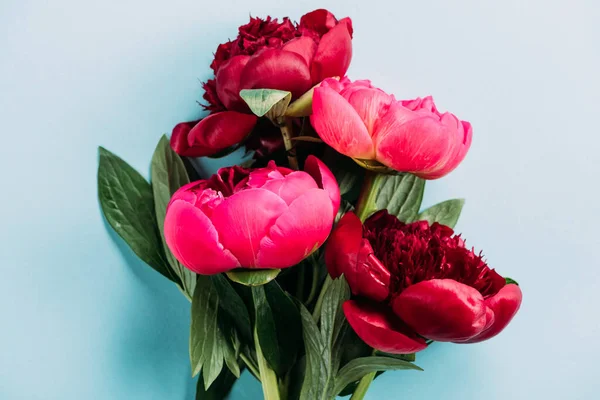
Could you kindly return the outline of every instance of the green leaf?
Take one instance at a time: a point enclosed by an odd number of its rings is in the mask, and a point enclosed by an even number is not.
[[[329,366],[323,356],[325,349],[325,342],[310,312],[308,312],[302,303],[297,302],[300,312],[302,323],[302,329],[306,354],[306,367],[300,395],[300,400],[310,400],[327,399],[326,394],[326,388],[330,373]]]
[[[227,397],[232,388],[237,378],[227,369],[223,369],[217,378],[207,391],[204,387],[204,383],[202,377],[198,377],[195,400],[222,400]]]
[[[320,328],[322,336],[325,342],[325,351],[323,355],[326,361],[330,366],[330,371],[336,372],[339,367],[342,355],[342,350],[341,346],[347,324],[342,308],[343,303],[350,298],[350,289],[345,279],[341,277],[334,280],[327,290],[324,296],[321,309]]]
[[[256,317],[256,332],[264,357],[272,369],[276,372],[279,377],[284,377],[296,360],[302,327],[298,310],[293,302],[289,297],[279,286],[275,280],[266,285],[252,288]]]
[[[359,380],[364,376],[372,372],[391,370],[417,370],[422,371],[421,368],[412,363],[394,358],[371,356],[373,357],[368,357],[358,358],[351,361],[342,368],[341,368],[336,377],[333,395],[337,395],[339,393],[348,385]]]
[[[232,361],[236,356],[236,351],[224,333],[223,325],[219,322],[219,300],[217,292],[209,276],[199,275],[193,297],[191,310],[190,355],[193,377],[202,371],[205,389],[208,389],[221,372],[225,359],[233,374],[239,375],[239,367],[232,367]]]
[[[252,112],[259,117],[265,116],[273,121],[283,116],[291,100],[292,96],[291,92],[272,89],[244,89],[240,91],[240,96],[247,104]]]
[[[253,337],[250,316],[243,300],[226,277],[221,274],[211,276],[212,282],[219,296],[219,305],[226,315],[230,318],[231,322],[236,328],[244,340],[245,343],[250,344],[253,342]]]
[[[460,216],[465,200],[463,199],[452,199],[437,204],[421,212],[418,216],[416,220],[421,220],[428,221],[431,225],[435,222],[454,228]]]
[[[398,175],[390,175],[378,174],[375,179],[374,188],[376,191],[375,204],[377,210],[387,209],[389,213],[394,215],[404,222],[410,222],[415,221],[423,199],[425,180],[411,174],[406,173]]]
[[[164,254],[159,231],[158,231],[151,185],[136,171],[123,160],[106,149],[99,147],[98,187],[98,198],[103,212],[108,222],[115,231],[129,246],[137,256],[158,272],[176,283],[180,283],[178,276],[171,270]]]
[[[519,286],[518,282],[513,279],[509,277],[505,277],[505,280],[506,284],[517,284],[515,285]]]
[[[151,165],[151,179],[156,217],[159,230],[161,234],[163,247],[168,261],[173,271],[177,274],[182,285],[182,289],[190,299],[193,295],[196,282],[196,274],[183,266],[173,255],[167,245],[164,238],[164,223],[167,206],[173,194],[181,187],[190,182],[183,162],[179,156],[172,150],[168,138],[163,135],[158,144],[153,155]]]
[[[247,269],[238,269],[227,272],[226,275],[233,281],[240,284],[247,286],[260,286],[266,284],[275,279],[282,270],[276,269],[253,270]]]

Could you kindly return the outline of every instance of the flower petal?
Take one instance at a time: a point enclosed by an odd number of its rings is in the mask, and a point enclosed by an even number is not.
[[[342,94],[357,112],[366,126],[369,132],[374,132],[375,123],[385,115],[393,101],[393,97],[382,91],[376,88],[365,88],[352,91],[349,95]]]
[[[471,339],[464,341],[464,343],[477,343],[491,338],[499,334],[510,322],[516,314],[520,307],[522,300],[522,293],[518,285],[514,284],[507,284],[497,294],[485,300],[486,306],[493,311],[494,317],[493,323],[485,330]]]
[[[239,55],[233,57],[225,62],[218,70],[215,77],[216,83],[217,95],[227,110],[238,111],[246,111],[247,109],[246,103],[242,100],[239,94],[241,87],[240,83],[242,71],[250,59],[250,56],[244,55]]]
[[[248,62],[242,73],[241,80],[241,87],[245,89],[259,89],[261,88],[282,90],[292,92],[294,98],[300,97],[304,93],[312,87],[311,82],[310,73],[308,65],[302,56],[296,53],[279,49],[266,48],[253,56]]]
[[[375,256],[369,242],[362,237],[363,226],[358,217],[353,212],[348,212],[341,219],[332,233],[325,250],[325,262],[331,276],[336,278],[343,273],[354,295],[366,297],[378,301],[384,301],[389,296],[390,273],[385,267]]]
[[[313,39],[307,36],[303,36],[291,40],[285,44],[282,48],[283,50],[293,52],[302,56],[305,61],[307,65],[311,65],[313,59],[317,49],[317,45]]]
[[[197,273],[209,275],[224,272],[239,266],[239,262],[219,241],[219,234],[207,216],[191,204],[184,200],[176,200],[169,205],[165,219],[164,228],[165,239],[172,253],[184,266]]]
[[[466,340],[478,334],[486,327],[487,317],[487,309],[482,296],[476,289],[450,279],[434,279],[420,282],[405,289],[391,303],[393,311],[419,334],[427,338],[441,342]]]
[[[385,352],[396,354],[408,354],[418,352],[425,349],[427,346],[425,340],[419,336],[388,310],[386,306],[382,304],[354,301],[356,300],[348,300],[343,305],[344,314],[352,328],[363,341],[375,349]]]
[[[262,189],[249,189],[238,192],[227,198],[218,206],[214,210],[211,219],[220,236],[222,245],[230,250],[244,268],[269,268],[260,265],[257,258],[261,241],[269,232],[272,226],[288,207],[280,197],[270,191]]]
[[[273,179],[267,180],[265,184],[261,188],[268,190],[276,194],[284,200],[289,205],[295,200],[307,191],[311,189],[318,189],[318,186],[314,179],[307,173],[302,171],[295,171],[279,179]]]
[[[305,161],[304,170],[316,181],[317,185],[328,193],[332,203],[334,217],[336,216],[341,202],[340,189],[335,177],[328,167],[323,162],[313,155],[309,155]]]
[[[198,157],[204,155],[205,151],[204,149],[190,147],[188,143],[188,136],[191,129],[200,121],[191,121],[189,122],[183,122],[176,125],[173,129],[170,141],[171,148],[180,156],[193,157]]]
[[[323,35],[320,41],[311,66],[311,74],[314,85],[326,78],[338,76],[341,77],[345,75],[352,59],[352,49],[351,26],[346,23],[340,23]]]
[[[365,125],[357,112],[339,93],[328,87],[318,87],[314,89],[313,100],[313,113],[310,118],[311,123],[323,141],[332,147],[337,151],[352,158],[367,159],[374,159],[374,148],[372,139]]]
[[[263,268],[284,268],[292,266],[300,262],[323,244],[330,233],[333,222],[331,202],[327,193],[321,189],[310,189],[291,203],[287,211],[282,214],[271,228],[268,235],[260,242],[260,251],[258,255],[258,264]],[[261,208],[266,206],[257,201]]]
[[[300,20],[299,27],[302,30],[306,29],[315,32],[320,35],[324,34],[337,25],[337,20],[332,13],[325,9],[317,9],[302,16]]]
[[[243,141],[251,132],[257,121],[257,117],[251,114],[247,114],[234,111],[223,111],[225,112],[214,113],[203,119],[191,129],[188,135],[188,144],[189,148],[194,149],[194,156],[209,156]]]

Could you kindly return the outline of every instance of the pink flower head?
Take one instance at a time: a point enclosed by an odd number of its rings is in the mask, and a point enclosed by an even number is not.
[[[374,160],[393,170],[412,173],[425,179],[434,179],[442,177],[455,169],[464,158],[470,146],[472,138],[472,128],[468,122],[460,120],[451,113],[439,113],[431,96],[421,99],[397,101],[394,97],[371,85],[370,81],[365,80],[352,82],[345,78],[340,81],[333,79],[326,79],[314,92],[311,122],[320,137],[329,145],[339,152],[358,160]]]
[[[340,194],[338,185],[330,170],[314,156],[309,156],[305,164],[305,171],[296,171],[276,166],[272,160],[266,168],[246,169],[236,166],[222,169],[209,179],[193,182],[179,189],[173,196],[168,206],[164,227],[165,239],[174,256],[187,268],[201,274],[215,274],[237,268],[286,268],[298,263],[322,245],[329,235],[340,204]]]
[[[249,23],[240,27],[237,38],[218,46],[211,66],[216,77],[203,84],[205,91],[204,98],[208,104],[205,108],[211,111],[211,115],[198,123],[191,129],[183,129],[179,125],[174,129],[171,141],[172,147],[178,154],[186,156],[202,156],[214,154],[234,144],[242,142],[251,132],[257,120],[239,95],[241,89],[274,89],[290,91],[296,99],[324,78],[345,75],[350,63],[352,54],[352,24],[349,18],[338,20],[328,10],[320,9],[304,15],[297,26],[286,17],[280,22],[276,19],[251,18]],[[183,123],[184,127],[192,123]]]
[[[365,342],[376,349],[393,353],[410,353],[422,350],[427,346],[424,338],[443,342],[472,343],[486,340],[500,333],[512,319],[520,307],[522,294],[518,285],[509,283],[484,262],[481,256],[466,248],[462,239],[454,235],[451,228],[435,223],[430,226],[426,220],[405,224],[383,210],[371,216],[363,225],[355,214],[349,212],[341,219],[328,242],[325,255],[327,267],[333,277],[344,274],[355,298],[344,303],[344,312],[351,326]]]

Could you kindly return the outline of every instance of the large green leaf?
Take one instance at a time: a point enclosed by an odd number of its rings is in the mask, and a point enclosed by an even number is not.
[[[373,357],[368,357],[358,358],[351,361],[338,371],[335,381],[335,385],[332,394],[336,395],[339,393],[349,384],[357,381],[366,375],[372,372],[391,370],[403,370],[407,369],[423,371],[421,368],[412,363],[394,358],[371,356]]]
[[[233,374],[239,376],[239,368],[237,364],[236,349],[232,344],[231,332],[223,327],[222,321],[219,321],[219,300],[217,292],[210,277],[199,275],[192,300],[190,338],[190,357],[193,377],[202,371],[205,388],[208,389],[221,372],[225,361]]]
[[[260,286],[268,283],[275,279],[282,270],[276,269],[265,269],[261,270],[243,269],[236,269],[236,270],[227,271],[226,275],[233,281],[237,283],[241,284],[245,286]]]
[[[259,117],[263,117],[264,116],[274,121],[283,116],[291,100],[292,96],[291,92],[272,89],[244,89],[240,91],[240,96],[246,103],[254,114]]]
[[[328,364],[323,356],[325,349],[325,342],[314,319],[311,314],[302,303],[297,302],[300,312],[302,323],[302,329],[306,354],[306,366],[300,396],[300,400],[315,400],[326,399],[326,388],[331,375]]]
[[[423,211],[418,215],[417,220],[422,220],[427,221],[431,224],[435,222],[454,228],[458,220],[465,202],[464,199],[452,199],[437,204]]]
[[[395,215],[402,221],[407,222],[411,222],[415,220],[418,214],[423,198],[425,184],[425,180],[411,174],[389,175],[379,174],[375,179],[374,189],[377,190],[375,203],[377,210],[387,209],[389,213]]]
[[[179,284],[179,277],[171,270],[165,256],[157,224],[151,185],[134,169],[119,157],[100,146],[99,151],[98,186],[98,197],[103,212],[108,222],[121,238],[125,241],[138,257],[164,276]]]
[[[325,351],[323,355],[327,362],[330,366],[330,370],[335,372],[339,367],[342,355],[342,350],[341,346],[344,337],[345,331],[348,326],[342,308],[343,303],[350,298],[350,289],[345,279],[341,277],[334,280],[327,290],[324,296],[321,309],[320,328],[322,336],[325,342]]]
[[[253,287],[252,291],[254,300],[256,317],[256,332],[264,357],[272,369],[276,372],[279,377],[284,377],[296,360],[299,345],[301,341],[301,323],[298,309],[290,298],[280,287],[275,280],[263,286]]]
[[[229,317],[232,324],[234,325],[246,344],[253,344],[253,338],[251,322],[249,313],[243,300],[233,287],[229,280],[222,274],[211,276],[212,282],[219,296],[219,304],[223,312]]]
[[[154,203],[157,222],[161,236],[164,250],[169,263],[181,281],[182,288],[191,299],[193,295],[196,282],[196,274],[183,266],[173,255],[167,245],[164,239],[164,223],[167,206],[173,194],[181,187],[190,182],[183,162],[179,156],[173,151],[166,136],[163,136],[160,140],[153,155],[151,165],[151,180],[154,198]]]
[[[217,378],[213,383],[208,390],[205,389],[202,377],[198,377],[195,400],[222,400],[226,398],[237,378],[228,369],[223,369]]]

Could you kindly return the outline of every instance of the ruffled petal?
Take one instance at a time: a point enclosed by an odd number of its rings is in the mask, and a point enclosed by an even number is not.
[[[211,275],[227,271],[240,266],[238,260],[219,242],[219,234],[208,217],[191,204],[184,200],[176,200],[169,205],[165,219],[164,232],[166,242],[174,256],[186,267],[199,274]]]
[[[275,89],[279,90],[290,91],[295,99],[300,96],[312,87],[309,68],[304,58],[300,55],[294,52],[277,49],[266,48],[253,56],[248,62],[242,73],[241,80],[241,87],[245,89]]]
[[[270,229],[277,220],[288,208],[285,202],[277,195],[267,190],[261,189],[249,189],[238,192],[227,198],[213,210],[211,219],[217,231],[224,247],[230,250],[244,268],[268,268],[261,265],[257,258],[262,239],[269,234]]]
[[[419,334],[427,338],[441,342],[466,340],[480,333],[487,325],[487,309],[482,296],[476,289],[450,279],[432,279],[434,280],[423,281],[408,287],[392,300],[392,309],[398,316]]]
[[[320,247],[326,240],[333,224],[332,207],[328,194],[323,189],[310,189],[291,203],[288,210],[283,213],[272,226],[268,235],[260,242],[260,251],[258,257],[258,264],[263,268],[284,268],[292,266],[298,263]],[[256,202],[261,207],[266,207],[262,203]]]
[[[194,156],[209,156],[243,141],[252,131],[258,119],[255,115],[242,113],[234,111],[226,111],[212,114],[202,120],[189,131],[188,138],[188,147],[194,151]]]
[[[332,203],[334,216],[337,215],[341,201],[340,189],[335,177],[328,167],[323,162],[313,155],[309,155],[305,162],[304,169],[316,182],[319,188],[323,189],[328,193]]]
[[[350,157],[369,160],[374,158],[374,148],[372,139],[366,127],[361,118],[354,108],[338,93],[332,89],[327,87],[318,87],[314,89],[313,100],[313,113],[310,118],[311,123],[322,140],[339,152]]]
[[[311,66],[311,73],[313,84],[317,83],[328,77],[341,77],[346,74],[352,58],[352,40],[349,25],[345,23],[340,23],[323,35],[320,41]]]
[[[250,59],[250,56],[244,55],[239,55],[233,57],[225,62],[218,70],[215,77],[217,94],[220,100],[228,110],[237,111],[244,111],[248,108],[239,95],[241,88],[240,84],[242,71]]]
[[[494,316],[493,323],[489,326],[484,331],[472,338],[462,343],[477,343],[491,338],[499,334],[510,322],[516,314],[520,307],[522,300],[522,293],[518,285],[514,284],[507,284],[497,294],[485,300],[485,303],[489,310],[493,311]]]
[[[334,15],[326,9],[317,9],[302,16],[300,20],[299,27],[300,30],[309,30],[315,32],[320,36],[326,33],[331,29],[336,26],[337,20]]]
[[[385,352],[396,354],[407,354],[419,352],[427,347],[425,340],[419,336],[388,310],[384,304],[361,302],[353,300],[348,300],[343,305],[344,314],[352,328],[363,341],[375,349]]]

